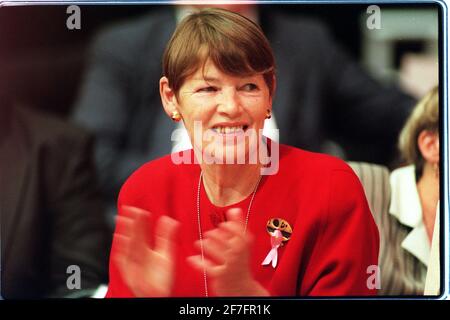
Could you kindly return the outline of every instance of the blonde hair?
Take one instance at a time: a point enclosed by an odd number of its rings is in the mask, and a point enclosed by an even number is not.
[[[250,20],[238,14],[223,9],[213,8],[207,8],[186,17],[177,27],[166,48],[163,59],[163,72],[169,81],[169,85],[176,95],[187,77],[193,74],[201,65],[205,65],[207,58],[211,59],[215,66],[224,73],[236,76],[247,76],[255,74],[262,74],[271,94],[274,94],[274,84],[275,64],[274,55],[269,43],[259,26]]]
[[[436,86],[423,97],[418,103],[409,117],[399,136],[399,149],[404,160],[409,164],[414,164],[416,168],[416,174],[418,179],[422,174],[424,164],[424,160],[418,146],[417,141],[420,133],[425,130],[438,133],[439,127],[439,93],[438,86]]]

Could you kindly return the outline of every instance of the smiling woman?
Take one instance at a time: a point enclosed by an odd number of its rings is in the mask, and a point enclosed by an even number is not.
[[[164,108],[168,114],[179,113],[189,134],[199,161],[208,160],[210,164],[215,163],[221,164],[248,163],[256,165],[257,147],[261,137],[265,119],[270,111],[272,102],[271,94],[262,75],[258,74],[251,76],[242,76],[230,75],[218,69],[211,60],[207,59],[203,67],[186,79],[177,94],[170,88],[168,77],[163,77],[160,82],[161,92]]]
[[[261,135],[265,119],[270,117],[275,86],[275,64],[272,51],[264,35],[256,24],[238,14],[219,9],[204,9],[186,17],[177,28],[168,45],[164,57],[164,75],[160,81],[160,91],[163,107],[169,117],[176,121],[182,120],[188,131],[194,149],[178,152],[176,157],[190,161],[175,162],[173,154],[150,162],[136,171],[122,187],[118,202],[119,215],[111,254],[108,297],[215,296],[300,296],[375,295],[377,291],[368,284],[368,270],[377,264],[379,240],[377,230],[358,179],[350,168],[339,159],[278,144]],[[213,161],[198,161],[206,154],[210,154]],[[269,172],[262,169],[275,164],[276,170]]]
[[[273,54],[267,39],[259,28],[251,22],[234,13],[222,9],[220,17],[213,11],[203,11],[201,17],[195,14],[186,19],[178,26],[167,47],[163,58],[164,76],[160,82],[160,91],[164,107],[169,116],[176,113],[181,115],[196,152],[196,157],[201,161],[205,159],[211,163],[237,163],[238,157],[240,164],[256,157],[248,155],[250,150],[254,154],[258,149],[256,145],[262,132],[264,121],[271,112],[273,95],[275,87],[275,63]]]

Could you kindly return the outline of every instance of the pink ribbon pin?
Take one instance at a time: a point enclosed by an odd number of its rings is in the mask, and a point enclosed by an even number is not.
[[[270,251],[262,263],[262,265],[268,265],[272,262],[272,267],[275,268],[277,264],[278,258],[278,249],[282,243],[283,241],[283,236],[280,230],[276,230],[272,233],[271,238],[271,245],[272,247]]]

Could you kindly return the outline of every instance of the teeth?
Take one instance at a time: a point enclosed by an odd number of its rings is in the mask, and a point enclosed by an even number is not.
[[[232,134],[241,131],[243,131],[244,127],[245,126],[236,126],[232,127],[217,127],[213,128],[213,130],[221,134]]]

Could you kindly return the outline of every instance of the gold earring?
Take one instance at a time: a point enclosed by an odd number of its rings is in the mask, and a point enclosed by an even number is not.
[[[270,119],[272,115],[271,110],[269,109],[267,109],[266,115],[266,119]]]
[[[173,111],[171,117],[171,119],[175,122],[179,122],[181,120],[181,116],[179,112],[177,111]]]

